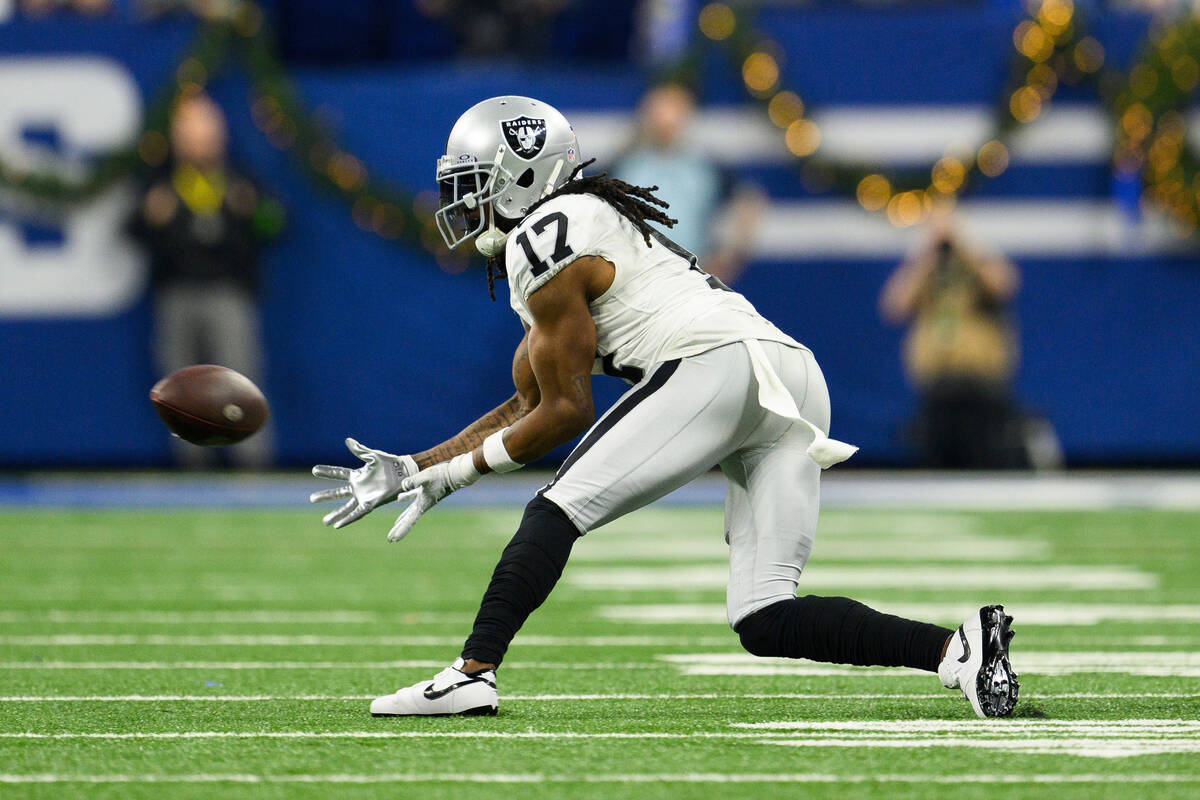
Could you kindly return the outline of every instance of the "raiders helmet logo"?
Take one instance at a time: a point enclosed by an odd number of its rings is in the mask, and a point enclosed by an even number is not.
[[[514,154],[525,160],[531,160],[539,154],[545,146],[546,132],[546,124],[544,119],[523,116],[514,119],[501,121],[501,126],[505,140]]]

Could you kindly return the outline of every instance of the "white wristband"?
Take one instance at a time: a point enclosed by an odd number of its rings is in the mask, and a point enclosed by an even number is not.
[[[474,466],[472,454],[467,453],[456,456],[449,461],[447,472],[451,490],[455,491],[473,483],[483,476]]]
[[[504,434],[510,429],[504,428],[494,433],[485,439],[482,446],[484,459],[489,468],[493,471],[499,473],[506,473],[519,469],[524,465],[513,460],[509,454],[504,443]]]

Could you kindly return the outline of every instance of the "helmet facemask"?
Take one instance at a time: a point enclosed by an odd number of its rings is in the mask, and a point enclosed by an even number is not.
[[[480,233],[493,222],[495,211],[490,205],[499,188],[512,183],[514,178],[501,162],[503,151],[502,147],[491,161],[462,160],[449,155],[442,156],[438,162],[436,177],[439,189],[439,208],[435,215],[437,227],[448,247],[452,249]]]

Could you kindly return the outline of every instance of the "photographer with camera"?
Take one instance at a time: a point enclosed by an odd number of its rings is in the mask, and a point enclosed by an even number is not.
[[[926,466],[938,468],[1011,469],[1028,467],[1021,416],[1010,386],[1019,359],[1018,338],[1006,311],[1020,284],[1018,272],[1007,259],[968,243],[947,216],[931,222],[928,239],[890,276],[881,293],[880,309],[887,322],[910,325],[903,346],[904,366],[909,379],[921,396],[920,437],[925,446]]]

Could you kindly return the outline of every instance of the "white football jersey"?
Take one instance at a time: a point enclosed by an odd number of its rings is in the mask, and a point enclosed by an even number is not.
[[[589,304],[597,335],[597,361],[594,370],[635,382],[652,366],[663,361],[695,355],[732,342],[755,339],[803,347],[758,313],[749,301],[700,269],[694,256],[657,232],[649,246],[634,225],[606,202],[591,194],[572,194],[551,199],[522,221],[507,239],[505,258],[512,307],[527,327],[534,322],[527,303],[530,296],[572,261],[584,256],[600,256],[615,265],[615,277],[609,290]]]

